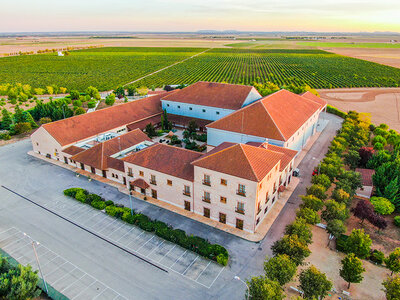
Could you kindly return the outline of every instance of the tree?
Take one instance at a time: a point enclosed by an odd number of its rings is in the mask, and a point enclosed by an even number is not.
[[[329,177],[332,182],[339,173],[340,169],[341,168],[332,164],[326,163],[321,163],[319,167],[320,171],[321,174],[325,174]]]
[[[347,283],[348,281],[348,289],[350,288],[350,284],[353,283],[359,283],[361,282],[363,278],[362,273],[366,271],[363,267],[362,261],[353,254],[355,253],[350,253],[341,261],[342,265],[342,267],[340,270],[340,275]]]
[[[331,181],[329,177],[325,174],[321,174],[313,176],[311,182],[314,184],[320,185],[326,188],[327,190],[331,185]]]
[[[153,136],[157,136],[157,133],[152,123],[150,123],[146,125],[145,130],[145,131],[150,138],[155,137]]]
[[[359,152],[355,150],[349,150],[344,156],[344,162],[353,170],[358,166],[361,160],[361,158]]]
[[[280,90],[280,87],[277,85],[271,82],[267,82],[262,84],[260,83],[253,83],[253,85],[262,96],[266,96],[271,94],[275,92]]]
[[[76,100],[79,99],[80,95],[79,91],[75,90],[71,90],[70,93],[71,98],[72,100]]]
[[[195,133],[197,131],[198,127],[198,126],[195,120],[191,120],[188,124],[187,132],[188,131],[190,133]]]
[[[283,254],[287,254],[293,261],[297,265],[301,264],[305,258],[309,256],[311,252],[308,247],[303,240],[302,240],[296,235],[284,235],[281,239],[275,242],[271,248],[274,255]]]
[[[310,244],[312,241],[312,234],[309,223],[308,225],[306,221],[306,220],[302,218],[296,218],[294,222],[292,223],[287,225],[285,229],[285,234],[288,235],[296,235],[303,241],[307,244]]]
[[[134,96],[136,92],[136,88],[133,86],[129,86],[127,89],[128,92],[128,96]]]
[[[264,262],[264,268],[266,277],[270,279],[278,282],[282,286],[291,281],[296,272],[297,267],[295,263],[291,260],[289,256],[285,254],[280,254]]]
[[[338,237],[346,232],[346,227],[343,222],[342,220],[334,219],[328,221],[326,230],[327,230],[328,233],[333,235],[335,238],[339,238]],[[328,245],[329,247],[329,244],[330,240],[329,240]]]
[[[24,122],[24,116],[23,112],[24,112],[18,105],[15,107],[14,122],[17,123]]]
[[[12,115],[7,111],[9,110],[3,109],[2,112],[2,118],[1,125],[1,129],[9,130],[11,125],[12,123],[13,125]]]
[[[32,128],[37,128],[38,126],[34,120],[32,116],[29,112],[26,111],[22,114],[24,114],[24,122],[26,122],[30,123]]]
[[[116,88],[114,92],[115,95],[120,99],[124,97],[125,95],[125,89],[121,86],[120,86]]]
[[[250,281],[246,281],[250,291],[246,291],[246,299],[255,300],[284,300],[285,296],[281,287],[278,282],[269,279],[262,276],[257,277],[252,277]]]
[[[374,208],[376,213],[383,215],[387,215],[393,213],[395,209],[395,207],[388,199],[381,197],[371,197],[371,199],[370,200]]]
[[[80,107],[79,107],[75,109],[74,114],[75,115],[85,114],[86,112],[84,108]]]
[[[100,98],[100,94],[97,88],[93,87],[94,86],[90,86],[86,89],[86,93],[92,98],[99,100]]]
[[[359,165],[362,167],[366,167],[367,165],[367,164],[372,157],[374,153],[374,149],[371,147],[361,147],[358,151],[360,158]]]
[[[334,219],[342,220],[342,221],[346,220],[349,216],[349,212],[347,207],[344,203],[340,203],[330,199],[325,202],[325,210],[321,212],[321,217],[327,222]]]
[[[364,233],[364,229],[353,229],[353,230],[350,235],[347,239],[345,248],[347,253],[354,253],[357,257],[361,258],[365,258],[369,256],[371,247],[372,241],[369,235]]]
[[[387,279],[381,284],[384,286],[384,290],[386,297],[387,300],[396,300],[400,299],[400,277],[397,275],[393,277],[387,277]]]
[[[314,184],[312,185],[306,189],[307,195],[313,195],[318,198],[322,200],[325,200],[327,197],[326,193],[325,195],[326,189],[324,186],[318,184]]]
[[[347,205],[348,205],[350,200],[350,196],[349,193],[345,192],[344,190],[339,188],[340,189],[334,189],[332,193],[331,198],[337,202],[346,204]]]
[[[22,122],[15,124],[15,125],[12,129],[13,134],[21,134],[29,132],[32,130],[30,123],[26,122]]]
[[[107,96],[106,97],[105,103],[110,106],[112,106],[115,102],[115,95],[116,94],[112,93]]]
[[[392,273],[391,274],[400,272],[400,248],[396,248],[392,253],[390,253],[388,257],[384,260],[387,267]]]
[[[323,201],[313,195],[309,195],[305,196],[301,196],[302,200],[301,208],[309,208],[315,211],[319,211],[324,205]]]
[[[52,120],[51,119],[47,117],[42,117],[44,118],[40,118],[39,122],[40,124],[44,124],[52,122]]]
[[[138,87],[137,91],[140,96],[144,96],[148,94],[148,88],[143,86],[139,88]]]
[[[318,270],[315,266],[311,265],[308,269],[302,270],[299,276],[299,280],[300,284],[299,287],[304,293],[304,297],[307,299],[320,299],[324,298],[332,287],[332,282],[327,279],[326,275]]]
[[[355,216],[361,220],[361,224],[363,223],[365,219],[370,219],[373,214],[373,211],[374,209],[372,205],[369,201],[365,200],[360,200],[356,203],[358,204],[352,209],[352,211],[354,215]]]
[[[321,222],[320,218],[317,212],[316,211],[306,207],[305,208],[301,208],[301,209],[297,211],[296,216],[300,218],[302,218],[309,224],[315,225],[316,224]]]

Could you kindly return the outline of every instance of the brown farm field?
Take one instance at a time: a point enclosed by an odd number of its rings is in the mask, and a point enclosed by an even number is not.
[[[371,120],[374,124],[386,123],[391,128],[399,132],[400,132],[400,88],[354,88],[350,89],[324,89],[318,90],[320,96],[324,99],[331,105],[343,111],[353,110],[370,114]]]

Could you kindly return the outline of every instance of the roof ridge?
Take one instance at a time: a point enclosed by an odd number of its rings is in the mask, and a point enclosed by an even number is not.
[[[259,179],[249,159],[246,152],[243,147],[245,145],[243,144],[239,144],[243,153],[245,156],[247,161],[250,166],[251,170],[257,181],[259,181]],[[250,145],[249,147],[251,147]]]
[[[283,134],[280,129],[271,115],[268,111],[264,104],[265,103],[260,102],[262,103],[262,105],[270,118],[274,124],[275,126],[278,130],[281,136],[284,140],[285,141],[287,140],[285,136]]]
[[[206,156],[204,154],[204,157],[201,157],[197,159],[190,163],[194,163],[199,161],[213,156],[220,153],[224,152],[224,151],[233,147],[237,145],[239,145],[234,143],[234,144],[225,148],[221,150]]]

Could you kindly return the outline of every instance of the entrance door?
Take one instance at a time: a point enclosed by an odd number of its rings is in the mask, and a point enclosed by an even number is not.
[[[236,219],[236,228],[243,230],[243,220],[239,219]]]
[[[210,218],[210,209],[209,208],[205,208],[204,206],[204,216],[208,218]]]
[[[219,222],[220,222],[224,224],[226,224],[226,214],[222,213],[219,213]]]
[[[191,209],[191,203],[188,201],[184,201],[184,206],[185,210],[190,211]]]
[[[95,174],[95,168],[93,167],[91,167],[91,173]]]
[[[152,197],[153,198],[157,199],[157,191],[152,189],[151,191]]]
[[[102,170],[102,176],[105,178],[107,178],[106,171],[104,170]]]
[[[80,166],[82,170],[85,170],[84,164],[82,163],[80,163]]]
[[[126,187],[127,182],[126,181],[126,177],[123,177],[123,183]]]
[[[67,157],[64,156],[64,161],[67,165],[68,163],[68,161]]]

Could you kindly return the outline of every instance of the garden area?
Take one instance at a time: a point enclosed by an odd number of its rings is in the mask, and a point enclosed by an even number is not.
[[[398,179],[400,172],[400,162],[398,155],[400,144],[400,135],[384,124],[374,127],[366,116],[355,112],[343,113],[330,107],[330,111],[344,117],[342,127],[333,140],[326,155],[317,168],[317,174],[313,176],[311,184],[303,198],[295,221],[286,227],[285,235],[272,246],[273,257],[265,259],[265,275],[251,278],[248,282],[250,288],[249,299],[284,299],[291,286],[296,287],[302,297],[309,299],[325,298],[335,294],[344,297],[351,296],[355,286],[366,278],[366,283],[371,279],[374,283],[362,290],[364,295],[368,295],[368,288],[374,289],[370,294],[379,295],[381,288],[388,299],[399,299],[400,291],[400,252],[398,241],[399,234],[398,221],[400,188]],[[372,178],[375,187],[371,199],[360,199],[356,195],[356,190],[362,187],[361,174],[354,170],[359,167],[375,169],[375,173]],[[326,234],[321,233],[316,224],[326,229]],[[336,247],[336,252],[332,251],[329,247]],[[317,240],[312,236],[318,232]]]

